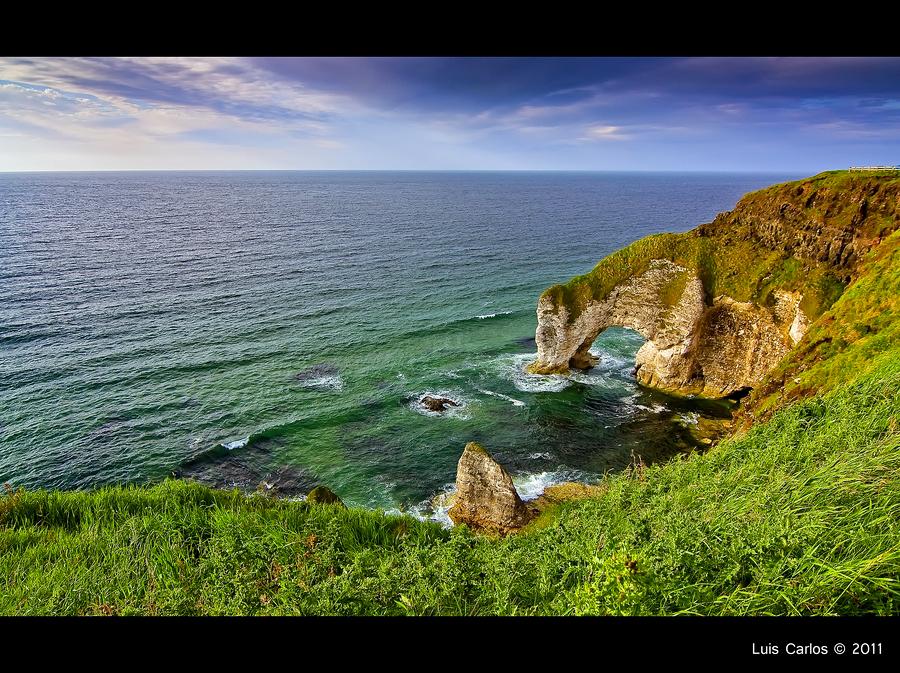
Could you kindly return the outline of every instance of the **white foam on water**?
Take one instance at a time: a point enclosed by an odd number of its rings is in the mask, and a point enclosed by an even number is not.
[[[419,503],[403,509],[397,507],[386,510],[386,514],[407,515],[422,521],[431,521],[439,524],[446,528],[453,528],[453,523],[448,513],[452,505],[452,496],[456,491],[455,483],[448,483],[434,496],[426,499]]]
[[[698,425],[700,416],[698,412],[684,412],[677,415],[676,419],[686,425]]]
[[[506,311],[500,312],[495,313],[485,314],[475,316],[476,318],[481,320],[493,318],[499,315],[508,315],[512,313],[512,311]]]
[[[336,375],[327,375],[321,377],[313,378],[306,380],[298,381],[298,385],[306,388],[310,388],[319,390],[340,391],[343,389],[343,382],[340,376]]]
[[[572,479],[562,478],[560,471],[544,471],[544,472],[528,474],[513,477],[513,483],[522,500],[530,500],[539,497],[548,486],[568,481]]]
[[[532,374],[525,371],[525,366],[536,359],[536,353],[528,354],[505,355],[500,357],[499,362],[502,374],[509,379],[518,390],[531,393],[546,392],[559,392],[568,387],[571,383],[567,377],[559,375],[546,375]]]
[[[506,395],[492,391],[479,388],[475,389],[484,394],[502,399],[511,402],[514,406],[521,407],[526,406],[525,402],[516,399]]]
[[[585,371],[571,371],[568,375],[569,379],[582,384],[611,390],[619,389],[628,384],[620,379],[612,379],[606,371],[596,368]]]
[[[224,449],[232,450],[245,447],[249,442],[250,438],[249,436],[244,438],[229,442],[224,442],[220,444]]]
[[[531,460],[549,460],[553,457],[550,453],[546,452],[538,452],[529,454],[528,458]]]
[[[641,405],[643,404],[633,404],[633,408],[639,409],[644,411],[648,411],[654,413],[662,413],[668,410],[668,409],[664,404],[656,403],[651,406]]]
[[[513,476],[513,482],[521,498],[526,501],[539,497],[547,487],[568,482],[587,483],[596,483],[598,477],[583,471],[560,466],[555,470],[517,476]]]

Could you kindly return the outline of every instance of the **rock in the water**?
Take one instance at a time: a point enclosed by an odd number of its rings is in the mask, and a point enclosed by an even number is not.
[[[324,504],[344,506],[344,504],[338,496],[326,486],[320,485],[311,490],[307,495],[306,502],[313,504]]]
[[[483,447],[473,441],[466,445],[458,464],[455,501],[448,514],[455,524],[465,524],[474,529],[503,535],[521,528],[534,517],[534,511],[526,506],[518,494],[508,473],[488,453]]]
[[[299,381],[305,381],[314,380],[329,376],[336,376],[339,372],[337,366],[330,363],[319,363],[311,366],[295,374],[295,379]]]
[[[435,412],[442,412],[446,410],[448,406],[459,407],[459,403],[449,398],[428,395],[424,395],[419,401],[419,403],[429,410]]]
[[[340,390],[343,384],[338,367],[330,363],[316,364],[296,373],[294,377],[295,382],[300,385],[307,388],[322,390]]]

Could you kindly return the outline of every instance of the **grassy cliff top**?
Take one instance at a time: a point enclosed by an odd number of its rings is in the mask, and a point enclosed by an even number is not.
[[[653,259],[667,259],[700,276],[708,297],[727,295],[736,300],[770,304],[776,289],[803,292],[802,309],[813,320],[830,307],[855,276],[864,253],[900,227],[900,173],[861,173],[835,170],[802,180],[775,185],[744,196],[733,210],[719,215],[714,221],[682,234],[659,234],[645,237],[603,259],[590,272],[548,289],[543,296],[568,309],[570,320],[574,320],[590,301],[603,300],[616,285],[647,270]]]

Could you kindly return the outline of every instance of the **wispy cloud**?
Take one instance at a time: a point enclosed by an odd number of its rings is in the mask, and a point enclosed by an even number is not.
[[[632,137],[628,134],[624,133],[622,127],[611,125],[594,125],[586,128],[584,134],[580,139],[591,141],[622,140],[626,140]]]
[[[766,166],[896,160],[900,122],[900,58],[820,58],[532,59],[500,58],[137,58],[0,58],[0,168],[188,167],[357,168],[400,167],[716,168],[725,156],[768,156]]]

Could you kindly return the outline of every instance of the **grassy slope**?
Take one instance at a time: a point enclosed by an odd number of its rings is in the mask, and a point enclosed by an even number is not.
[[[745,408],[754,419],[765,419],[776,409],[799,399],[822,393],[873,368],[879,354],[900,343],[900,231],[896,231],[865,259],[866,273],[849,287],[821,318],[813,323],[802,341],[766,378],[752,394]]]
[[[500,541],[476,537],[462,527],[449,532],[430,524],[363,511],[215,492],[192,483],[172,481],[149,488],[109,488],[91,492],[36,492],[7,494],[0,502],[0,614],[586,614],[806,614],[893,613],[900,611],[900,408],[900,351],[895,344],[858,380],[842,384],[826,396],[796,404],[745,434],[723,442],[709,453],[608,478],[603,496],[561,505],[537,521],[527,532]]]

